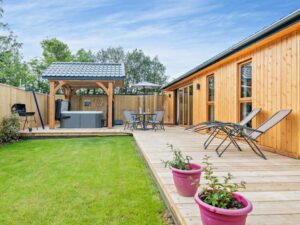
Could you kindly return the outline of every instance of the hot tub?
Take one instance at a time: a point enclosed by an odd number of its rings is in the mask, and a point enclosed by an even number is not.
[[[61,128],[100,128],[101,126],[101,121],[103,117],[103,112],[101,111],[62,111],[61,114]]]

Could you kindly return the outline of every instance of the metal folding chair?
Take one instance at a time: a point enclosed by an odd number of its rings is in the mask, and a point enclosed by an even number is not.
[[[227,135],[223,141],[218,147],[216,151],[219,157],[221,157],[223,153],[227,150],[231,143],[235,143],[231,139],[235,140],[237,136],[236,137],[236,133],[246,142],[253,151],[256,154],[264,159],[267,159],[256,143],[259,141],[257,140],[260,136],[264,134],[270,129],[279,123],[289,115],[292,111],[291,109],[285,109],[279,111],[274,114],[267,120],[257,128],[256,129],[250,128],[244,125],[240,125],[238,124],[231,126],[229,126],[225,128],[227,133]],[[229,144],[220,152],[219,149],[222,144],[228,137],[230,140]]]

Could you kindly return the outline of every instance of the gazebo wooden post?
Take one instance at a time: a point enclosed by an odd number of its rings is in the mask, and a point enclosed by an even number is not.
[[[112,128],[113,122],[113,93],[114,95],[113,91],[114,87],[113,86],[113,82],[110,81],[108,84],[108,128]]]
[[[102,89],[103,89],[106,94],[107,94],[108,98],[108,115],[107,122],[108,128],[112,128],[112,113],[113,97],[113,92],[114,88],[113,86],[113,82],[111,81],[108,82],[108,88],[106,88],[104,84],[100,81],[96,81],[95,83]]]
[[[50,97],[49,101],[50,99],[49,106],[49,127],[50,129],[54,129],[55,127],[55,81],[50,81],[50,92],[49,96]]]

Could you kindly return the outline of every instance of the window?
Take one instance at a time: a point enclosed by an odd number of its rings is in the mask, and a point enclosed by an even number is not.
[[[184,90],[184,125],[188,125],[188,87],[185,87]]]
[[[251,60],[246,62],[239,65],[239,112],[240,110],[239,117],[240,121],[244,119],[252,110],[252,64]],[[247,126],[252,127],[252,125],[250,121],[247,125]]]
[[[177,124],[182,124],[182,108],[183,98],[182,89],[178,89],[177,92]]]
[[[208,93],[208,97],[207,101],[208,109],[208,120],[210,121],[214,121],[214,77],[215,76],[211,75],[210,76],[209,75],[207,79],[208,85],[208,89],[207,87]]]
[[[189,86],[189,125],[192,125],[193,123],[193,85]]]

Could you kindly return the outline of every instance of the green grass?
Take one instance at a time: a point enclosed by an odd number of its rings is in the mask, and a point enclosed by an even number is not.
[[[50,139],[36,140],[28,140],[0,147],[0,225],[7,225],[51,225],[87,225],[91,224],[112,225],[118,224],[139,225],[157,225],[164,224],[162,215],[166,208],[136,148],[132,137],[100,137],[95,138]]]

